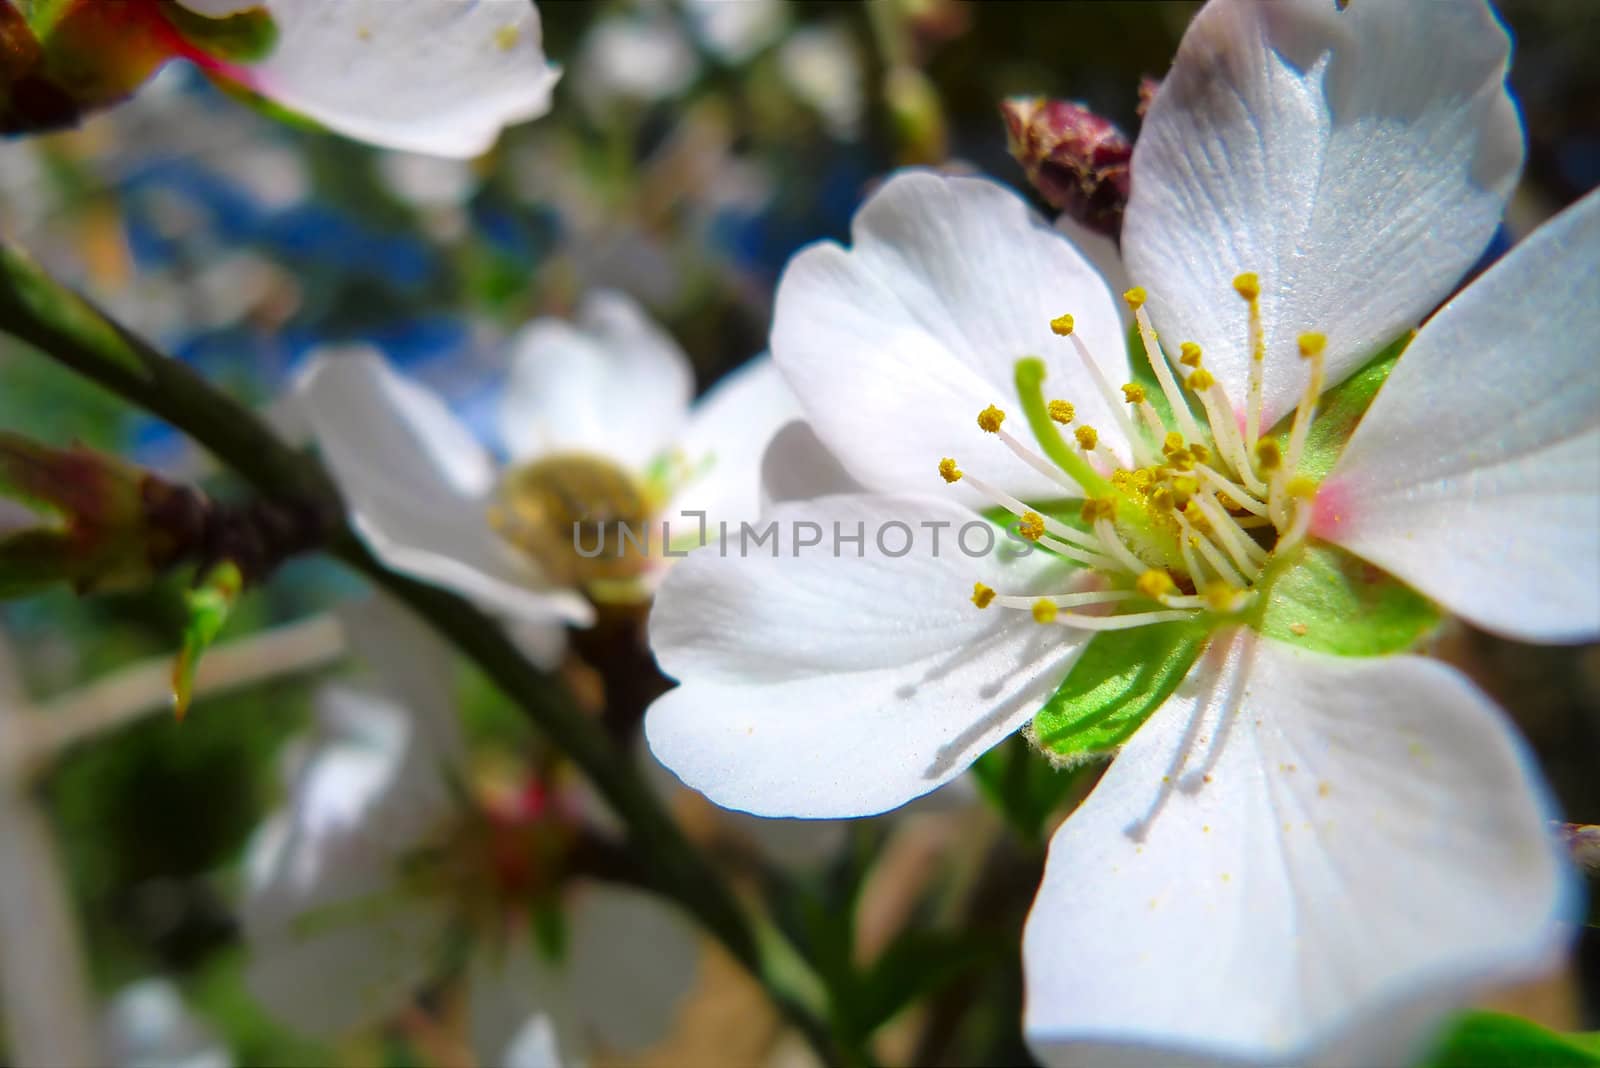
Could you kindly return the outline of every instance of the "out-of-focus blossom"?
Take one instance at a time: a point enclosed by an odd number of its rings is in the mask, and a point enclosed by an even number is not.
[[[463,958],[471,1042],[482,1063],[561,1063],[582,1059],[590,1049],[629,1050],[646,1045],[666,1030],[696,967],[700,946],[686,919],[645,893],[570,875],[566,867],[583,819],[575,798],[545,780],[470,762],[455,714],[449,652],[419,622],[385,602],[373,602],[342,613],[352,644],[380,681],[378,691],[330,687],[320,695],[316,731],[292,756],[286,804],[258,833],[247,854],[247,893],[243,906],[249,987],[272,1012],[307,1034],[332,1037],[369,1027],[399,1014],[428,983],[443,979]]]
[[[801,28],[787,38],[778,51],[779,68],[783,78],[794,94],[816,111],[830,135],[841,140],[854,141],[860,133],[865,101],[864,77],[859,47],[855,37],[844,24],[826,23]]]
[[[782,556],[696,552],[659,590],[650,636],[664,671],[683,682],[647,713],[651,749],[687,782],[726,806],[775,815],[852,816],[890,809],[943,783],[1019,727],[1062,761],[1119,754],[1094,792],[1057,834],[1025,938],[1028,1039],[1046,1062],[1404,1060],[1480,983],[1536,970],[1564,945],[1576,894],[1548,824],[1552,803],[1528,754],[1499,711],[1452,668],[1408,653],[1436,623],[1434,601],[1485,628],[1526,640],[1568,643],[1600,636],[1600,384],[1593,373],[1600,195],[1569,208],[1428,321],[1394,365],[1390,346],[1435,308],[1489,241],[1520,166],[1520,126],[1503,84],[1509,42],[1486,6],[1213,2],[1194,23],[1140,135],[1123,242],[1150,370],[1134,377],[1102,278],[1010,192],[987,182],[911,174],[892,179],[856,216],[853,247],[814,246],[789,265],[778,296],[772,347],[818,438],[867,490],[775,506]],[[978,508],[1011,515],[1012,551],[950,551],[950,533],[990,528]],[[800,552],[800,529],[850,529],[867,527],[866,553]],[[870,534],[890,523],[947,536],[897,555]]]
[[[784,0],[685,0],[683,6],[701,43],[721,60],[730,64],[741,64],[775,41],[783,32],[788,23],[788,9]]]
[[[449,587],[525,622],[588,622],[593,610],[583,596],[633,600],[647,593],[670,556],[758,513],[760,453],[773,433],[794,414],[794,402],[768,359],[760,358],[728,377],[692,408],[693,370],[674,341],[621,293],[599,292],[585,299],[575,323],[549,317],[529,323],[513,341],[513,365],[500,408],[500,438],[512,462],[502,469],[432,393],[396,373],[374,351],[334,351],[316,357],[296,385],[301,412],[345,494],[359,532],[390,566]]]
[[[193,1015],[185,1004],[181,993],[171,981],[160,978],[149,978],[128,985],[112,996],[104,1011],[102,1026],[106,1055],[115,1068],[230,1068],[233,1061],[227,1050],[206,1024]]]
[[[588,31],[574,66],[574,88],[586,108],[598,119],[619,104],[639,105],[670,99],[682,93],[700,72],[700,62],[692,43],[685,35],[676,18],[666,8],[650,8],[604,17]]]
[[[0,128],[14,132],[62,125],[131,94],[155,69],[173,58],[188,59],[217,80],[245,89],[346,136],[392,148],[461,158],[487,151],[504,126],[545,114],[559,71],[545,59],[537,8],[528,0],[480,0],[474,3],[390,3],[383,0],[176,0],[77,0],[15,7],[8,1],[0,6],[0,46],[6,50],[5,82],[0,83]]]

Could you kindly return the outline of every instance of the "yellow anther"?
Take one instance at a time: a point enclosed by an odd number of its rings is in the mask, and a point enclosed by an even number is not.
[[[1031,542],[1037,542],[1045,533],[1045,525],[1043,517],[1038,512],[1028,511],[1021,517],[1018,527],[1018,535]]]
[[[1168,462],[1174,469],[1185,472],[1193,470],[1195,466],[1195,459],[1190,449],[1185,448],[1174,451],[1168,457]]]
[[[1057,399],[1049,401],[1047,406],[1048,414],[1052,420],[1063,425],[1070,424],[1075,416],[1075,407],[1069,402]]]
[[[1160,570],[1150,570],[1145,572],[1136,580],[1135,587],[1138,593],[1152,600],[1158,600],[1174,591],[1176,587],[1174,582],[1167,572]]]
[[[1179,500],[1183,501],[1197,493],[1199,488],[1198,481],[1193,476],[1181,475],[1171,479],[1171,487],[1174,494]]]
[[[1075,429],[1075,436],[1078,444],[1084,451],[1091,451],[1095,449],[1098,443],[1098,431],[1090,425],[1081,425]]]
[[[1316,332],[1301,333],[1297,339],[1299,352],[1302,358],[1309,358],[1319,354],[1325,349],[1327,340],[1324,334]]]
[[[1168,431],[1164,437],[1162,448],[1163,454],[1168,456],[1184,447],[1184,439],[1180,433],[1175,431]]]
[[[1241,511],[1242,509],[1239,503],[1229,494],[1225,492],[1218,492],[1217,497],[1218,503],[1226,510],[1230,512]]]
[[[1129,383],[1120,387],[1124,395],[1126,403],[1133,404],[1138,404],[1145,401],[1146,395],[1144,387],[1137,383]]]
[[[1257,462],[1263,471],[1275,471],[1282,465],[1282,455],[1281,450],[1276,440],[1271,438],[1262,438],[1255,447],[1255,454]]]
[[[1150,501],[1153,508],[1161,512],[1169,512],[1174,508],[1175,504],[1172,490],[1167,487],[1158,487],[1151,495]]]
[[[1154,481],[1154,477],[1151,471],[1147,468],[1139,468],[1132,473],[1132,480],[1134,487],[1142,492],[1148,492]]]
[[[1202,359],[1202,351],[1199,345],[1191,341],[1181,343],[1180,350],[1180,364],[1191,367],[1199,367]]]
[[[1215,384],[1215,379],[1209,370],[1203,367],[1198,367],[1190,375],[1187,381],[1189,388],[1195,392],[1203,392]]]
[[[1005,418],[1005,413],[995,406],[991,405],[978,414],[977,422],[981,429],[990,433],[998,432]]]
[[[947,483],[955,483],[963,477],[963,473],[958,467],[954,458],[945,458],[940,460],[938,467],[939,473]]]
[[[1188,449],[1189,453],[1197,463],[1206,463],[1210,458],[1210,453],[1208,448],[1199,442],[1189,444]]]
[[[980,609],[987,608],[996,596],[996,591],[981,582],[976,582],[974,586],[974,590],[971,599],[973,604]]]
[[[1145,288],[1136,286],[1127,290],[1123,295],[1125,302],[1133,309],[1137,309],[1143,306],[1149,298]]]
[[[1114,519],[1116,508],[1115,501],[1110,498],[1086,498],[1083,503],[1081,513],[1082,519],[1086,522],[1091,524],[1101,519]]]
[[[1204,531],[1209,529],[1209,521],[1205,514],[1200,508],[1197,501],[1191,500],[1183,508],[1184,516],[1197,531]]]
[[[1302,500],[1312,500],[1317,494],[1317,483],[1311,478],[1304,476],[1295,476],[1289,480],[1285,487],[1288,494],[1292,497]]]
[[[1223,613],[1229,613],[1233,611],[1238,602],[1242,592],[1229,584],[1224,582],[1216,582],[1207,585],[1202,591],[1202,595],[1205,599],[1208,607],[1214,612]]]
[[[1233,287],[1240,297],[1248,301],[1255,301],[1260,296],[1260,285],[1259,276],[1253,272],[1247,272],[1237,275],[1233,281]]]
[[[1053,333],[1064,337],[1072,334],[1075,327],[1074,317],[1070,314],[1064,314],[1051,321],[1050,325]]]
[[[1133,484],[1133,479],[1132,472],[1125,469],[1118,469],[1111,474],[1111,481],[1113,486],[1125,490],[1132,488]]]
[[[1042,598],[1035,601],[1032,607],[1032,616],[1036,623],[1047,624],[1054,622],[1058,614],[1058,609],[1055,602]]]

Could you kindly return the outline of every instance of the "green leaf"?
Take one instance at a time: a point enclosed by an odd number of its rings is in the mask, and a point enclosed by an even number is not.
[[[970,971],[994,964],[1003,951],[989,932],[940,932],[913,928],[901,934],[872,965],[861,984],[862,989],[849,1007],[850,1024],[856,1034],[869,1035],[911,1004],[948,986]]]
[[[173,668],[172,681],[175,713],[180,720],[186,715],[191,701],[195,676],[200,658],[214,641],[226,622],[243,588],[243,577],[235,562],[224,560],[211,568],[201,577],[194,588],[185,592],[186,622],[183,629],[181,646]]]
[[[1384,349],[1358,371],[1322,395],[1316,414],[1309,429],[1297,469],[1297,473],[1320,481],[1330,471],[1368,407],[1391,372],[1413,334],[1407,333]],[[1286,453],[1292,420],[1291,416],[1281,421],[1271,434]]]
[[[1103,632],[1093,636],[1057,690],[1033,719],[1033,731],[1039,746],[1072,762],[1113,754],[1115,749],[1141,726],[1181,682],[1203,649],[1210,629],[1205,622],[1183,620],[1118,631]]]
[[[1259,585],[1261,599],[1253,625],[1263,635],[1303,648],[1344,656],[1381,656],[1407,651],[1436,627],[1441,615],[1431,602],[1380,569],[1336,546],[1312,540],[1283,557],[1274,559]]]
[[[221,18],[208,17],[192,11],[176,0],[164,0],[161,6],[162,13],[184,38],[207,53],[229,62],[242,63],[254,62],[267,58],[277,43],[278,29],[265,5],[252,7]]]
[[[980,792],[998,809],[1021,838],[1033,845],[1041,844],[1049,819],[1090,770],[1087,765],[1071,768],[1060,768],[1041,756],[1021,736],[1014,736],[1005,743],[984,753],[971,768]]]
[[[1536,1065],[1540,1068],[1589,1068],[1600,1065],[1600,1032],[1562,1034],[1551,1031],[1520,1017],[1490,1012],[1474,1012],[1459,1018],[1426,1062],[1426,1068],[1503,1068],[1515,1065]]]

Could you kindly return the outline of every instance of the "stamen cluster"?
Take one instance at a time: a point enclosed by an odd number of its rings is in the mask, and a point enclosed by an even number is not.
[[[1076,520],[1040,511],[943,458],[938,468],[946,482],[964,481],[1016,518],[1013,533],[1084,569],[1082,588],[1041,598],[1003,594],[977,583],[972,602],[1028,610],[1036,621],[1090,630],[1122,629],[1210,614],[1233,615],[1248,610],[1270,558],[1301,542],[1309,525],[1316,484],[1296,473],[1324,380],[1325,336],[1309,332],[1298,337],[1298,355],[1310,364],[1310,374],[1285,438],[1262,435],[1262,382],[1265,357],[1258,276],[1249,272],[1234,279],[1234,291],[1248,304],[1250,366],[1246,410],[1242,421],[1194,342],[1184,341],[1174,362],[1161,347],[1144,306],[1148,295],[1138,286],[1125,292],[1167,410],[1159,412],[1144,384],[1131,381],[1114,391],[1067,314],[1052,321],[1052,332],[1070,342],[1089,380],[1106,402],[1133,452],[1128,461],[1112,452],[1094,426],[1074,423],[1077,409],[1069,401],[1043,399],[1044,364],[1031,356],[1017,363],[1017,389],[1042,454],[1004,428],[1005,412],[991,404],[977,416],[980,429],[997,437],[1015,456],[1083,502]],[[1060,434],[1070,426],[1075,450]]]

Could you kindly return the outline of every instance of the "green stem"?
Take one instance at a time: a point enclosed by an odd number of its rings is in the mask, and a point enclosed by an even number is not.
[[[472,660],[584,772],[628,827],[630,841],[658,889],[679,902],[763,985],[772,999],[829,1063],[866,1063],[862,1051],[841,1048],[821,1019],[820,1006],[801,994],[810,983],[785,980],[801,963],[775,953],[760,939],[727,884],[698,854],[630,763],[611,746],[601,728],[577,709],[562,686],[530,664],[495,621],[458,596],[389,571],[349,532],[334,484],[317,461],[287,445],[249,409],[212,386],[204,378],[120,326],[84,298],[59,283],[19,250],[0,244],[0,329],[180,429],[266,494],[307,502],[329,514],[330,553],[406,604]]]

